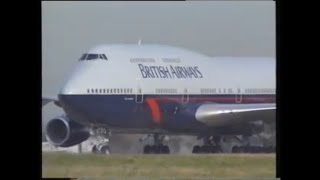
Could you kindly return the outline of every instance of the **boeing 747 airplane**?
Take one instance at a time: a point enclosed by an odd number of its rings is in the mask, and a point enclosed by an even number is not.
[[[97,46],[84,53],[80,58],[74,70],[70,75],[58,94],[56,98],[42,97],[42,106],[52,101],[64,110],[65,114],[48,121],[46,128],[46,135],[49,142],[56,146],[67,147],[76,145],[86,140],[93,134],[108,139],[112,133],[122,133],[127,134],[131,133],[144,134],[153,137],[154,143],[144,147],[144,153],[170,153],[170,148],[163,143],[164,135],[192,135],[203,139],[203,146],[193,146],[193,153],[214,153],[220,151],[221,139],[225,136],[250,136],[261,131],[261,124],[256,122],[275,121],[276,102],[275,97],[275,59],[269,58],[210,57],[181,48],[163,45],[116,44]],[[105,144],[98,144],[93,147],[93,152],[104,153],[110,148]]]

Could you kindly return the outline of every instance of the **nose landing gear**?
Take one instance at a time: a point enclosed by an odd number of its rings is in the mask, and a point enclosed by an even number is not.
[[[109,137],[111,136],[111,132],[105,128],[104,127],[100,127],[98,128],[94,128],[92,132],[93,132],[93,134],[97,136],[97,141],[93,147],[92,148],[92,153],[97,154],[107,154],[107,155],[111,153],[109,143]]]

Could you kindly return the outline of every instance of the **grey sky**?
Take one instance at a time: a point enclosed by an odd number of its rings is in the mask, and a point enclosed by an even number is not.
[[[58,91],[67,75],[83,52],[93,46],[104,43],[137,43],[141,37],[143,43],[158,43],[182,47],[212,56],[270,56],[275,57],[275,3],[271,1],[205,1],[183,2],[114,2],[65,2],[42,2],[42,93],[46,95],[55,95]],[[47,120],[63,112],[53,105],[49,105],[43,109],[43,118]]]

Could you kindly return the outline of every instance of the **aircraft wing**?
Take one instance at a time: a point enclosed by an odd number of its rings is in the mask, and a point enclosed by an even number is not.
[[[197,120],[209,126],[214,127],[219,127],[223,126],[234,125],[240,123],[251,121],[256,121],[260,120],[265,121],[275,121],[276,104],[271,104],[204,104],[200,106],[197,110],[195,115]]]
[[[57,101],[58,103],[58,98],[57,97],[53,97],[45,96],[46,97],[42,97],[42,106],[43,106],[53,101],[54,103],[55,101],[55,105]]]

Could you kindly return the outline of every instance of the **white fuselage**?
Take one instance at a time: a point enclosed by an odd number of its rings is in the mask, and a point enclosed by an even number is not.
[[[262,93],[275,94],[275,60],[272,58],[264,58],[213,57],[209,57],[182,49],[165,46],[155,45],[111,45],[109,46],[99,46],[88,51],[88,54],[105,54],[109,60],[86,60],[80,61],[66,83],[60,93],[65,94],[101,94],[99,89],[112,89],[117,88],[122,89],[131,88],[133,94],[139,93],[146,94],[158,94],[160,89],[173,89],[176,94],[188,93],[189,94],[200,94],[208,92],[216,94],[232,94],[236,93],[249,94],[257,94]],[[180,68],[186,68],[183,70],[188,70],[191,66],[193,73],[186,74]],[[162,73],[164,69],[170,71]],[[239,88],[242,92],[236,92]],[[160,93],[166,93],[165,90]],[[169,94],[173,93],[169,90]],[[197,69],[200,73],[196,72]]]

